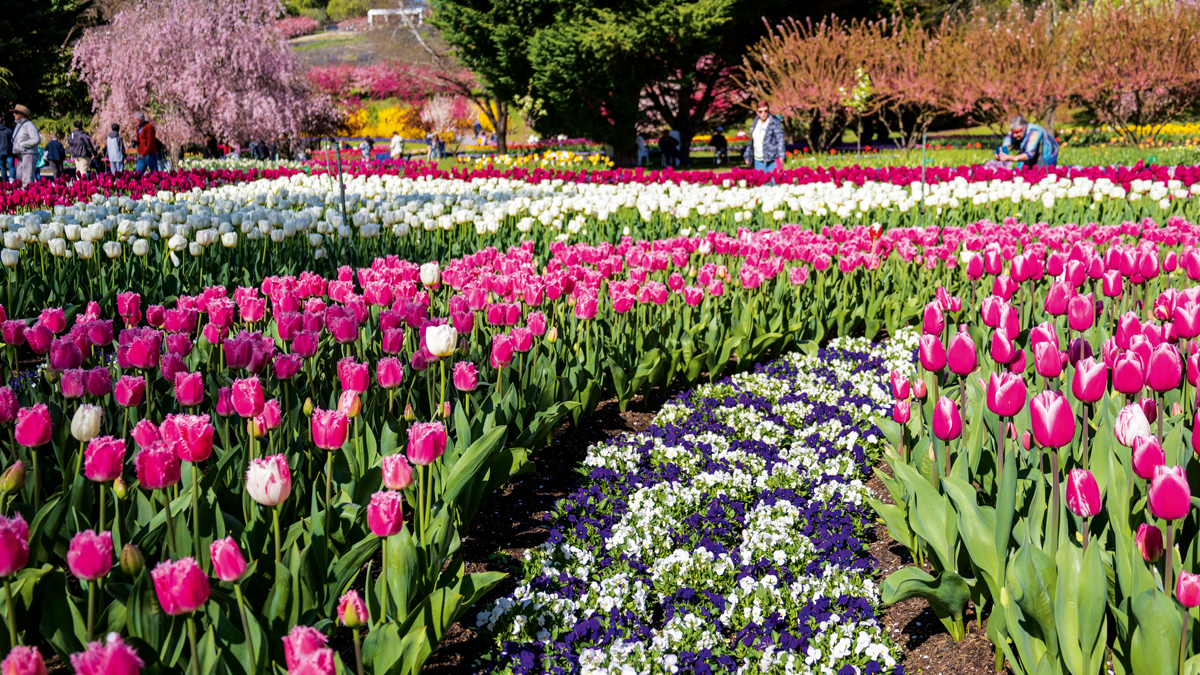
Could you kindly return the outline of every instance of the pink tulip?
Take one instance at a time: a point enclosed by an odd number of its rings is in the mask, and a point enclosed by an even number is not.
[[[1012,417],[1019,413],[1025,405],[1027,396],[1027,389],[1022,376],[1009,373],[992,373],[989,378],[987,390],[987,404],[990,411],[1001,417]]]
[[[924,309],[922,328],[924,335],[940,336],[945,327],[945,321],[943,311],[941,306],[937,301],[932,301],[927,304]]]
[[[317,351],[319,342],[316,333],[305,330],[297,332],[292,343],[292,349],[293,353],[302,358],[309,358],[315,355]]]
[[[413,469],[403,454],[397,453],[383,458],[382,467],[383,484],[390,490],[405,490],[413,484]]]
[[[62,372],[60,382],[61,392],[64,398],[69,399],[77,399],[82,397],[86,392],[86,375],[87,371],[80,369],[71,369]]]
[[[1118,346],[1124,349],[1129,349],[1132,338],[1142,332],[1141,325],[1137,315],[1133,312],[1127,312],[1118,318],[1118,324],[1114,336]]]
[[[1200,335],[1200,303],[1194,302],[1190,302],[1181,305],[1177,305],[1173,314],[1174,324],[1175,330],[1179,338],[1186,339],[1191,339]]]
[[[1182,466],[1168,466],[1160,465],[1155,468],[1149,491],[1149,503],[1151,512],[1154,517],[1166,520],[1177,520],[1186,517],[1190,510],[1190,489]]]
[[[352,391],[360,394],[366,391],[369,385],[369,372],[367,364],[359,364],[351,357],[345,357],[337,363],[337,374],[343,390]]]
[[[203,607],[210,595],[210,583],[193,557],[187,557],[176,561],[163,561],[152,570],[151,574],[159,604],[166,614],[174,616],[193,612]]]
[[[57,334],[62,333],[66,327],[66,322],[63,308],[51,308],[43,309],[38,318],[38,322],[47,327],[52,333]]]
[[[1061,316],[1067,313],[1068,303],[1075,290],[1067,283],[1063,281],[1056,281],[1050,285],[1045,298],[1044,308],[1047,314],[1054,316]]]
[[[898,371],[892,370],[889,374],[890,382],[893,398],[898,401],[909,399],[910,394],[910,384],[908,380],[900,375]]]
[[[1125,352],[1116,357],[1113,367],[1113,388],[1123,394],[1137,394],[1145,384],[1145,365],[1140,356],[1131,352]]]
[[[1061,375],[1063,366],[1063,361],[1061,357],[1061,353],[1056,344],[1052,344],[1048,342],[1038,342],[1034,348],[1034,354],[1035,368],[1040,376],[1047,378],[1056,378]]]
[[[913,381],[912,390],[914,398],[923,401],[927,394],[927,386],[923,378]]]
[[[1009,338],[1006,330],[1002,328],[997,328],[993,333],[991,344],[990,355],[994,362],[1000,365],[1007,365],[1012,361],[1014,354],[1014,346],[1012,342]]]
[[[19,445],[32,448],[41,446],[51,441],[52,427],[48,406],[39,403],[27,408],[19,409],[16,416],[15,439]]]
[[[17,418],[20,407],[19,403],[14,393],[9,386],[0,387],[0,424],[7,424],[14,421]]]
[[[962,326],[959,331],[951,338],[947,358],[947,363],[951,372],[961,377],[969,374],[975,370],[977,357],[974,342]]]
[[[1135,538],[1135,542],[1145,561],[1152,564],[1158,562],[1164,551],[1164,543],[1162,531],[1155,525],[1143,523],[1138,528]]]
[[[418,423],[411,426],[408,431],[407,458],[414,465],[426,466],[434,462],[444,454],[447,443],[447,435],[443,423],[436,422]]]
[[[114,398],[117,404],[123,407],[136,407],[140,405],[146,388],[146,380],[142,377],[135,377],[126,375],[119,378],[116,383],[114,390]]]
[[[1072,393],[1076,399],[1091,403],[1099,401],[1105,395],[1107,380],[1107,369],[1103,363],[1097,363],[1093,358],[1086,358],[1077,362],[1072,379]]]
[[[141,486],[151,490],[167,488],[179,482],[181,469],[179,458],[172,447],[160,441],[155,441],[146,445],[142,445],[135,458],[136,473]]]
[[[238,415],[244,418],[256,417],[261,414],[265,403],[265,399],[261,383],[257,377],[234,380],[232,387],[232,404]]]
[[[1084,469],[1072,469],[1068,475],[1066,493],[1067,506],[1071,512],[1078,516],[1086,518],[1094,517],[1100,512],[1102,504],[1098,486],[1091,472]]]
[[[101,578],[109,572],[113,564],[113,546],[111,533],[106,531],[98,534],[92,530],[86,530],[75,535],[70,542],[67,555],[67,562],[70,570],[75,577],[89,581]]]
[[[274,399],[265,402],[262,414],[253,418],[256,424],[266,431],[274,430],[280,426],[282,421],[282,412],[278,400]]]
[[[105,483],[112,481],[121,476],[126,449],[126,442],[122,439],[117,439],[110,436],[99,436],[90,440],[85,451],[84,458],[85,475],[89,480],[100,483]]]
[[[214,429],[210,422],[209,415],[172,415],[167,415],[159,429],[160,435],[165,442],[174,449],[180,460],[194,463],[206,460],[212,454]]]
[[[325,648],[326,640],[325,636],[311,627],[297,625],[292,628],[288,635],[283,638],[286,665],[289,672],[295,671],[305,659],[313,656]]]
[[[1149,422],[1142,408],[1134,402],[1121,408],[1113,427],[1114,435],[1121,444],[1129,448],[1134,447],[1137,438],[1150,434]]]
[[[496,333],[493,337],[490,361],[493,368],[500,369],[507,367],[512,362],[514,351],[514,346],[512,338],[508,334]]]
[[[215,407],[216,414],[224,418],[228,418],[236,413],[233,406],[232,399],[232,387],[221,387],[218,391],[217,403]]]
[[[236,582],[242,577],[247,568],[247,564],[235,540],[231,536],[215,541],[210,545],[210,555],[213,568],[213,575],[224,582]]]
[[[1161,393],[1177,388],[1182,380],[1183,365],[1177,349],[1171,344],[1164,342],[1153,349],[1146,371],[1146,383],[1152,390]]]
[[[0,675],[47,675],[47,670],[43,659],[37,647],[19,646],[12,647],[7,656],[0,664]],[[82,675],[93,675],[93,673],[86,673],[75,666],[76,672]],[[72,662],[74,667],[74,655],[72,655]]]
[[[302,359],[298,354],[281,354],[276,357],[273,364],[275,378],[281,380],[289,380],[295,377],[300,371],[303,364]]]
[[[175,396],[181,406],[195,406],[201,403],[204,397],[204,388],[203,373],[197,372],[195,373],[180,373],[175,375],[174,382]]]
[[[1177,581],[1176,590],[1176,596],[1181,605],[1189,609],[1195,607],[1200,606],[1200,575],[1181,570]]]
[[[1086,331],[1094,324],[1096,309],[1093,297],[1090,293],[1085,295],[1076,295],[1070,299],[1067,310],[1068,324],[1071,329],[1077,331]]]
[[[403,380],[403,367],[400,361],[393,357],[387,357],[379,360],[377,364],[377,381],[380,387],[384,389],[392,389],[400,385]]]
[[[473,391],[477,387],[478,379],[476,368],[474,363],[464,361],[456,362],[453,372],[453,384],[458,391],[465,392]]]
[[[1136,437],[1132,450],[1132,460],[1134,473],[1139,477],[1145,480],[1149,480],[1153,478],[1155,468],[1165,464],[1165,453],[1160,443],[1156,437],[1149,435]]]
[[[312,416],[312,432],[314,443],[318,448],[329,450],[340,449],[345,443],[348,433],[348,419],[345,414],[336,410],[328,410],[314,409]]]
[[[70,654],[69,660],[76,675],[138,675],[145,664],[139,657],[135,649],[125,643],[117,633],[109,633],[106,642],[95,641],[87,644],[85,652]]]
[[[944,396],[936,402],[932,420],[932,426],[935,436],[943,441],[953,440],[959,437],[962,431],[962,422],[956,401]]]
[[[290,493],[292,484],[290,471],[286,458],[282,453],[257,459],[251,461],[246,476],[246,488],[252,499],[259,504],[265,506],[276,506],[286,500]]]
[[[23,335],[26,342],[34,353],[40,355],[46,355],[50,350],[53,339],[53,335],[50,330],[40,323],[35,323],[34,325],[26,329]]]
[[[28,560],[28,525],[19,513],[10,518],[0,515],[0,578],[7,578],[24,568]]]
[[[368,527],[377,536],[383,538],[397,534],[403,529],[402,496],[398,491],[385,490],[373,494],[367,510]]]
[[[351,628],[357,628],[366,623],[368,616],[366,606],[356,590],[351,589],[340,598],[337,610],[339,621],[344,625]]]
[[[1033,438],[1041,447],[1060,448],[1069,444],[1075,436],[1075,417],[1065,396],[1060,391],[1046,390],[1033,397],[1030,402],[1030,413]]]
[[[940,339],[935,335],[926,334],[919,337],[919,355],[922,368],[928,372],[938,372],[947,366],[947,356]]]

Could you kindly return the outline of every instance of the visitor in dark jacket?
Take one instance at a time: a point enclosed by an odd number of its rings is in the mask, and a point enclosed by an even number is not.
[[[67,150],[73,160],[77,177],[84,177],[89,173],[92,160],[96,153],[91,137],[83,130],[81,121],[76,120],[73,124],[73,129],[67,139]]]
[[[46,145],[44,153],[44,158],[46,163],[51,169],[51,180],[55,179],[61,175],[66,157],[65,148],[61,143],[57,134],[52,134],[51,139]]]
[[[0,182],[17,180],[12,149],[12,130],[5,125],[2,119],[0,119]]]

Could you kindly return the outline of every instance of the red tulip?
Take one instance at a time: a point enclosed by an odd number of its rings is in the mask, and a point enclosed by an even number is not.
[[[67,555],[68,566],[74,576],[83,580],[92,581],[103,577],[109,572],[113,564],[113,546],[111,533],[106,531],[98,534],[92,530],[86,530],[75,535],[70,542]]]
[[[1066,494],[1067,505],[1070,511],[1078,516],[1086,518],[1093,517],[1099,513],[1102,505],[1098,486],[1091,472],[1084,469],[1072,469],[1068,475]]]
[[[411,426],[408,431],[408,440],[407,453],[408,459],[412,464],[423,466],[431,464],[444,454],[447,442],[447,434],[442,423],[436,422],[418,423]]]
[[[1162,531],[1155,525],[1143,523],[1138,528],[1135,538],[1135,542],[1146,562],[1155,563],[1161,558],[1164,551],[1164,544]]]
[[[1132,460],[1134,473],[1139,477],[1145,480],[1149,480],[1153,478],[1155,468],[1165,464],[1165,453],[1157,438],[1150,435],[1135,437],[1132,452]]]
[[[989,378],[987,390],[987,404],[990,411],[1001,417],[1012,417],[1019,413],[1026,403],[1027,389],[1022,376],[1009,373],[992,373]]]
[[[402,508],[403,500],[401,494],[396,491],[387,490],[374,493],[371,497],[367,512],[368,525],[373,534],[381,538],[389,537],[398,533],[403,529],[403,515]]]
[[[1180,359],[1178,350],[1171,344],[1165,342],[1152,349],[1146,373],[1146,383],[1152,390],[1161,393],[1177,388],[1182,380],[1183,365]]]
[[[1060,391],[1046,390],[1033,397],[1030,402],[1030,411],[1032,431],[1034,439],[1041,447],[1060,448],[1070,444],[1075,434],[1075,417],[1065,396]]]
[[[190,613],[202,608],[210,596],[209,582],[194,558],[188,557],[175,561],[165,561],[158,564],[151,573],[152,578],[159,603],[165,613],[172,616]]]
[[[312,431],[314,443],[318,448],[329,450],[340,449],[345,443],[348,432],[348,419],[346,415],[336,410],[328,410],[314,409],[312,416]]]
[[[1177,520],[1186,517],[1190,510],[1190,489],[1182,466],[1157,466],[1154,471],[1149,491],[1149,501],[1151,513],[1154,517],[1166,520]]]
[[[962,422],[958,408],[957,403],[947,397],[943,396],[936,402],[932,420],[932,426],[935,436],[943,441],[953,440],[959,437],[962,431]]]

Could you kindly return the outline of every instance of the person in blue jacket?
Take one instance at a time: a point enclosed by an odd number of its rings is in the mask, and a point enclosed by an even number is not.
[[[996,158],[1001,161],[1017,162],[1026,168],[1056,166],[1058,157],[1059,144],[1045,129],[1036,124],[1029,123],[1021,116],[1015,116],[1010,122],[1010,131],[1006,136],[1001,146],[996,152]]]

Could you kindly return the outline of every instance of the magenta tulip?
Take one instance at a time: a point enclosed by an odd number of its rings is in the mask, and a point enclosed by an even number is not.
[[[1010,339],[1006,330],[1002,328],[997,328],[993,333],[991,342],[990,355],[993,361],[1000,365],[1008,365],[1013,359],[1015,347]]]
[[[1046,390],[1033,397],[1030,402],[1030,412],[1032,432],[1035,441],[1042,447],[1059,448],[1066,446],[1072,441],[1076,430],[1075,417],[1065,396],[1060,391]]]
[[[400,361],[393,357],[387,357],[379,360],[377,364],[377,381],[380,387],[384,389],[392,389],[400,385],[403,380],[403,367]]]
[[[15,394],[9,386],[0,387],[0,424],[7,424],[14,421],[17,417],[20,406]]]
[[[1034,356],[1035,368],[1039,375],[1045,378],[1057,378],[1062,374],[1063,361],[1061,352],[1056,345],[1048,342],[1038,342],[1034,347]]]
[[[12,647],[5,659],[0,662],[0,675],[47,675],[46,665],[37,647],[22,646],[18,645]],[[99,671],[91,672],[85,672],[74,664],[75,655],[71,656],[72,663],[78,675],[99,675]]]
[[[1164,544],[1162,531],[1155,525],[1143,523],[1138,528],[1135,538],[1135,542],[1145,561],[1152,564],[1158,562],[1164,551]]]
[[[200,609],[208,599],[210,594],[209,581],[192,556],[175,561],[163,561],[156,566],[151,574],[159,604],[165,613],[172,616],[190,613]]]
[[[943,441],[953,440],[959,437],[962,431],[962,422],[958,408],[957,403],[948,397],[943,396],[936,402],[932,420],[932,428],[936,437]]]
[[[342,390],[351,391],[361,394],[365,392],[369,385],[369,372],[367,364],[359,364],[351,357],[346,357],[337,362],[337,373]]]
[[[210,422],[210,415],[174,415],[168,414],[159,429],[160,436],[176,453],[180,460],[194,463],[206,460],[212,454],[214,429]]]
[[[977,363],[977,356],[974,342],[963,327],[950,340],[947,356],[947,363],[950,371],[961,377],[969,374],[975,370]]]
[[[1176,596],[1181,605],[1189,609],[1195,607],[1200,606],[1200,575],[1181,570],[1177,581],[1176,590]]]
[[[490,356],[490,363],[493,368],[500,369],[507,367],[513,359],[515,346],[512,339],[508,334],[498,333],[493,336],[492,346]]]
[[[408,428],[407,458],[414,465],[425,466],[431,464],[444,454],[447,443],[447,435],[443,423],[435,422],[417,423]]]
[[[1073,469],[1068,473],[1066,494],[1068,509],[1076,515],[1085,518],[1093,517],[1099,513],[1102,505],[1099,489],[1094,477],[1090,471],[1083,469]]]
[[[19,445],[32,448],[41,446],[51,441],[52,427],[48,406],[39,403],[27,408],[22,408],[17,411],[15,430],[15,440]]]
[[[1165,465],[1165,453],[1158,439],[1151,435],[1135,437],[1132,452],[1132,460],[1134,473],[1139,477],[1145,480],[1153,479],[1155,467]]]
[[[401,452],[383,457],[382,466],[382,475],[383,483],[389,490],[405,490],[413,484],[413,469]]]
[[[1120,393],[1129,395],[1138,393],[1145,384],[1145,365],[1141,357],[1132,352],[1126,352],[1117,356],[1113,365],[1113,387]]]
[[[1171,344],[1163,342],[1152,350],[1146,372],[1146,383],[1152,390],[1161,393],[1177,388],[1182,380],[1183,366],[1178,350]]]
[[[136,473],[141,486],[151,490],[167,488],[179,482],[181,471],[180,460],[172,447],[161,441],[155,441],[147,445],[141,446],[135,458]]]
[[[281,380],[289,380],[295,377],[300,371],[303,364],[300,355],[294,354],[281,354],[276,357],[273,364],[275,378]]]
[[[935,335],[926,334],[919,337],[919,355],[922,368],[929,372],[938,372],[947,366],[947,357],[946,352],[939,337]]]
[[[175,396],[180,405],[189,407],[198,405],[204,400],[204,387],[203,372],[189,373],[182,372],[175,375],[174,384]]]
[[[311,426],[314,444],[319,448],[327,450],[340,449],[346,441],[348,433],[348,419],[345,414],[336,410],[313,409]]]
[[[24,568],[28,560],[28,525],[19,513],[10,518],[0,514],[0,578],[7,578]]]
[[[1099,401],[1105,394],[1107,382],[1107,369],[1103,363],[1098,363],[1092,358],[1084,358],[1076,363],[1072,379],[1072,393],[1076,399],[1091,403]]]
[[[1012,417],[1019,413],[1025,405],[1027,397],[1027,389],[1022,376],[1010,373],[992,373],[989,378],[987,390],[987,404],[990,411],[1001,417]]]
[[[251,418],[260,415],[265,404],[265,399],[261,383],[257,377],[234,380],[232,387],[232,403],[235,411],[243,418]]]
[[[292,628],[288,635],[281,639],[284,644],[285,662],[289,673],[295,672],[311,659],[324,651],[330,651],[325,648],[326,640],[325,636],[318,631],[310,627],[298,625]],[[306,673],[320,673],[324,675],[324,671],[316,670],[305,670]],[[329,664],[332,668],[332,659]]]
[[[213,568],[213,575],[224,582],[237,582],[247,570],[247,564],[237,544],[231,536],[215,541],[210,546],[210,555]]]
[[[893,420],[900,424],[905,424],[910,420],[911,414],[911,405],[909,401],[905,400],[901,401],[896,401],[893,410]]]
[[[1149,501],[1151,513],[1154,517],[1166,520],[1176,520],[1186,517],[1190,510],[1190,490],[1183,467],[1161,465],[1155,468],[1149,491]]]
[[[83,580],[92,581],[103,577],[109,572],[113,564],[113,546],[111,533],[106,531],[98,534],[92,530],[86,530],[75,535],[70,542],[66,558],[69,568],[74,576]]]
[[[1084,295],[1077,295],[1071,298],[1068,304],[1068,324],[1071,329],[1077,331],[1085,331],[1092,327],[1095,320],[1096,308],[1092,293]]]
[[[923,333],[926,335],[940,336],[945,327],[945,319],[941,305],[936,301],[931,301],[925,306],[924,310],[922,326]]]
[[[84,652],[70,654],[69,659],[72,667],[77,675],[138,675],[144,666],[135,649],[125,643],[117,633],[109,633],[106,642],[95,641],[88,643]]]
[[[125,375],[118,379],[114,388],[114,398],[117,404],[123,407],[136,407],[140,405],[146,388],[146,380],[142,377],[136,377]]]
[[[478,379],[476,368],[473,362],[461,361],[455,364],[453,371],[453,384],[458,391],[465,392],[473,391],[477,387]]]
[[[1074,293],[1074,289],[1065,281],[1056,281],[1050,285],[1045,298],[1044,307],[1046,313],[1055,316],[1061,316],[1067,313],[1068,305],[1069,301]]]
[[[383,538],[398,534],[403,528],[403,515],[402,508],[403,500],[401,494],[396,491],[387,490],[374,493],[371,497],[367,512],[368,525],[372,533],[379,537]]]
[[[85,475],[89,480],[100,483],[105,483],[112,481],[121,476],[126,450],[126,441],[108,436],[100,436],[91,439],[86,448],[84,458]]]

